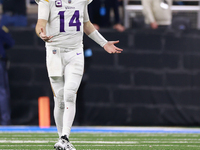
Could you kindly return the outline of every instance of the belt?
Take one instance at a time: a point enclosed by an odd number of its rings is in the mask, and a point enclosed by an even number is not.
[[[69,49],[65,49],[61,48],[60,51],[61,53],[74,51],[79,49],[83,49],[81,48]]]
[[[65,52],[69,52],[74,50],[72,49],[62,49],[61,47],[60,51],[61,53]]]

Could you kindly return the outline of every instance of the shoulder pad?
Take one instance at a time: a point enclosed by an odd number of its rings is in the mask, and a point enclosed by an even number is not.
[[[49,2],[49,0],[36,0],[34,1],[38,4],[40,1],[44,1]]]

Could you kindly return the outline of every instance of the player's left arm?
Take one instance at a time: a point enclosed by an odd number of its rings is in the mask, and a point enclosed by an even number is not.
[[[114,45],[115,44],[119,43],[119,41],[108,41],[98,32],[90,21],[86,22],[84,22],[84,31],[88,37],[89,37],[105,49],[105,51],[106,51],[111,54],[112,53],[121,53],[123,50],[119,48]]]
[[[88,9],[87,7],[88,5],[85,6],[84,15],[84,28],[83,26],[85,34],[97,43],[102,47],[109,53],[111,54],[112,53],[121,53],[123,50],[115,46],[114,44],[116,44],[120,41],[108,41],[98,32],[90,21],[88,13]]]

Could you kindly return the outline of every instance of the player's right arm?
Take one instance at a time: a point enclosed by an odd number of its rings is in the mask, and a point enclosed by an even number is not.
[[[35,29],[36,33],[38,36],[39,37],[41,36],[39,35],[43,32],[46,33],[46,28],[47,20],[42,19],[38,19],[37,22]],[[43,30],[43,31],[42,32],[42,30]]]
[[[48,42],[53,42],[51,41],[50,41],[53,36],[47,36],[46,33],[46,28],[47,20],[42,19],[38,19],[35,30],[37,35],[39,36],[37,37],[40,37],[43,41]]]
[[[36,33],[38,36],[39,37],[46,42],[52,42],[49,40],[53,37],[51,36],[47,36],[46,33],[46,27],[49,16],[50,10],[49,5],[49,1],[47,0],[36,0],[36,1],[38,5],[38,19],[35,29]]]

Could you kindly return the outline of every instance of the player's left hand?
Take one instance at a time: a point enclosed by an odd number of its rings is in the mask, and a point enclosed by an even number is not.
[[[53,36],[47,36],[43,28],[41,28],[41,32],[39,34],[40,37],[43,41],[48,42],[53,42],[51,41],[50,41]]]
[[[114,53],[120,53],[124,50],[120,48],[119,48],[114,45],[115,44],[119,43],[119,41],[108,41],[104,46],[104,48],[107,52],[111,54]]]

